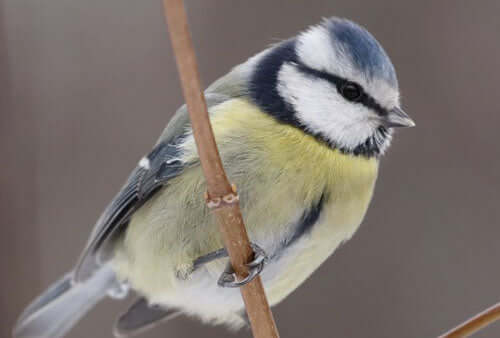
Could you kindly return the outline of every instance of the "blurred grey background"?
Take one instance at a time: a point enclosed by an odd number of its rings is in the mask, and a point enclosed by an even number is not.
[[[417,122],[417,128],[400,132],[384,161],[373,202],[360,231],[284,302],[273,309],[282,337],[433,337],[498,300],[500,291],[500,218],[499,193],[500,151],[498,147],[500,62],[500,1],[305,1],[227,0],[186,2],[203,81],[205,86],[276,39],[286,38],[326,16],[344,16],[365,25],[381,42],[397,67],[405,108]],[[160,1],[112,0],[65,1],[3,0],[0,6],[0,216],[1,222],[0,245],[0,337],[8,337],[15,318],[29,301],[74,264],[96,219],[143,153],[148,151],[182,99]],[[145,334],[144,337],[251,337],[249,329],[230,334],[225,328],[205,326],[195,320],[183,317]],[[73,330],[69,337],[111,337],[111,327],[115,317],[127,304],[106,300]],[[476,337],[500,337],[500,325],[495,325]]]

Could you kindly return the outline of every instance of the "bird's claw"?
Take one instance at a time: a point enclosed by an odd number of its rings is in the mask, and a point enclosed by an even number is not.
[[[251,242],[251,246],[254,252],[254,259],[250,262],[245,265],[249,268],[249,273],[246,277],[241,280],[237,281],[236,275],[229,261],[228,265],[225,270],[222,274],[217,282],[219,286],[231,288],[240,287],[247,284],[253,280],[257,276],[262,272],[264,266],[267,262],[268,258],[264,250],[257,245]]]

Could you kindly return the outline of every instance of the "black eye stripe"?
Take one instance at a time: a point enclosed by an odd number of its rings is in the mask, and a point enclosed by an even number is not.
[[[327,81],[335,85],[340,94],[341,88],[351,82],[346,79],[335,75],[313,69],[301,64],[295,62],[293,63],[297,68],[297,69],[304,73]],[[375,111],[378,115],[383,116],[387,115],[388,111],[381,106],[376,100],[364,91],[363,87],[356,83],[355,83],[361,90],[361,95],[359,99],[354,102],[362,104],[365,106]]]

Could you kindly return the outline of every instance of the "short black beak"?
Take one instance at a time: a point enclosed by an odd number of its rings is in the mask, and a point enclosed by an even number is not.
[[[397,107],[392,109],[391,109],[385,117],[384,116],[385,122],[385,126],[389,128],[402,127],[414,127],[415,125],[414,121],[401,109]]]

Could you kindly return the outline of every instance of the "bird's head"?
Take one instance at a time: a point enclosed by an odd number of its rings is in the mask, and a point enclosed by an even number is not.
[[[330,18],[290,39],[274,46],[260,55],[254,64],[254,69],[250,79],[250,93],[254,101],[265,111],[284,123],[289,123],[326,142],[333,147],[345,152],[365,156],[377,156],[384,153],[390,143],[393,128],[414,126],[413,122],[400,107],[398,82],[393,64],[382,47],[368,31],[354,23],[344,19]]]

